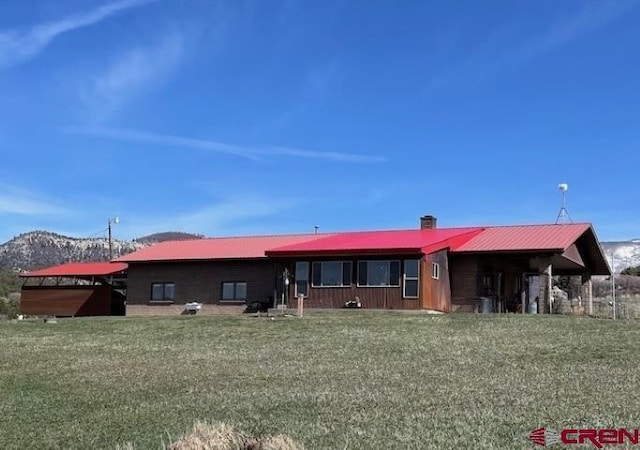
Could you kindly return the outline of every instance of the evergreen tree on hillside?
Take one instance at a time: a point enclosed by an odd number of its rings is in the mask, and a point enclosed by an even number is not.
[[[21,281],[17,273],[13,269],[5,267],[0,267],[0,297],[6,297],[9,293],[14,292],[19,292],[21,285]]]
[[[626,268],[620,273],[623,275],[640,276],[640,266],[634,266]]]

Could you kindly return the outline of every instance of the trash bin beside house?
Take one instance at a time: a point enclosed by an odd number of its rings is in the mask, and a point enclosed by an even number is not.
[[[489,314],[493,312],[493,301],[491,298],[487,297],[480,297],[481,302],[480,309],[480,313],[483,314]]]

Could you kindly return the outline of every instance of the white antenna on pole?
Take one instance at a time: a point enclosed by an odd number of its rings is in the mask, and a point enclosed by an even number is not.
[[[574,223],[570,216],[566,207],[566,193],[568,190],[568,183],[562,183],[558,185],[558,188],[561,193],[562,197],[562,202],[560,210],[556,219],[556,224],[560,224],[564,223],[568,220],[569,223]]]

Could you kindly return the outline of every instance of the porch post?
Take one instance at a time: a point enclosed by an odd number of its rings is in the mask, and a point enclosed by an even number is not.
[[[538,314],[545,314],[550,313],[552,288],[552,269],[551,258],[546,258],[540,261],[539,270],[539,278],[540,278],[538,302]]]
[[[593,315],[593,285],[592,280],[590,274],[583,274],[581,279],[582,283],[581,288],[581,296],[583,300],[586,300],[587,306],[587,315]]]

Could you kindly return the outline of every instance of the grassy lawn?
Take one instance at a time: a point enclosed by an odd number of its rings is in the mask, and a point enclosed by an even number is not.
[[[196,420],[223,421],[253,435],[284,433],[305,444],[308,449],[533,448],[526,435],[540,425],[558,430],[572,425],[640,427],[640,323],[565,317],[507,316],[430,316],[421,314],[345,311],[336,313],[318,313],[304,318],[202,317],[77,319],[60,320],[58,324],[30,323],[0,323],[0,449],[115,448],[117,444],[131,443],[137,449],[158,449],[186,431]]]

